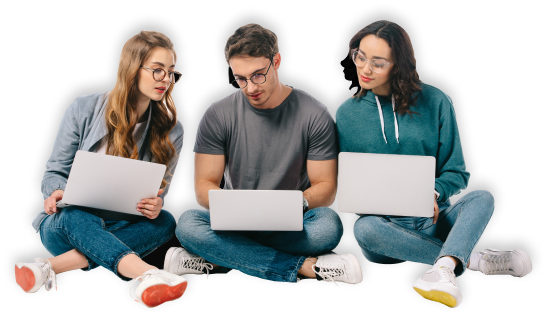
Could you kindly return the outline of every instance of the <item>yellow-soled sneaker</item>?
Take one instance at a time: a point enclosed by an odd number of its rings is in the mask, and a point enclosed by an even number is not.
[[[152,269],[147,271],[141,276],[135,279],[134,281],[142,281],[137,287],[135,291],[135,299],[148,307],[155,307],[168,301],[176,300],[184,294],[187,286],[187,281],[181,276],[175,275],[164,270]]]
[[[522,277],[528,274],[532,271],[532,264],[530,258],[526,252],[519,249],[508,251],[501,251],[493,249],[487,249],[480,253],[481,257],[478,264],[480,271],[487,275],[503,275],[508,274],[517,277]]]
[[[413,288],[424,298],[438,302],[450,307],[456,307],[462,302],[462,296],[456,284],[455,275],[451,268],[445,266],[441,266],[437,267],[434,267],[421,276],[419,279],[414,282]]]

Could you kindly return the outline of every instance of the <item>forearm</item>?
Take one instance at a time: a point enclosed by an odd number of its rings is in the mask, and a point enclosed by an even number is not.
[[[220,190],[220,187],[214,183],[210,181],[203,180],[196,183],[196,189],[195,187],[196,195],[196,199],[199,205],[205,208],[205,209],[209,209],[209,198],[208,191],[211,190]]]
[[[337,186],[336,183],[326,182],[321,182],[312,186],[303,192],[303,196],[307,201],[309,205],[309,209],[320,207],[328,207],[333,203],[335,199]]]

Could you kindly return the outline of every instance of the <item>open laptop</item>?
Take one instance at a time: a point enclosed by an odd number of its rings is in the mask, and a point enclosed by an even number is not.
[[[209,190],[209,202],[211,225],[212,230],[274,231],[299,231],[303,230],[303,196],[301,191],[297,190]]]
[[[366,214],[426,217],[432,217],[434,208],[435,162],[435,158],[430,156],[397,155],[381,154],[355,153],[341,152],[339,156],[338,201],[338,210],[342,212]]]
[[[57,202],[57,207],[61,208],[75,205],[142,216],[137,210],[137,205],[142,199],[156,197],[166,170],[165,165],[131,159],[77,150],[64,192],[62,200]]]

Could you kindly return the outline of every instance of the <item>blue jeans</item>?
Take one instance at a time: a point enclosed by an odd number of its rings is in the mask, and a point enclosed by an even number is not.
[[[130,280],[119,273],[117,269],[118,264],[123,257],[129,254],[135,254],[142,258],[167,241],[174,235],[175,219],[169,212],[162,210],[157,218],[152,220],[145,217],[138,221],[131,222],[122,220],[105,220],[90,213],[92,209],[75,206],[71,206],[45,218],[40,226],[40,234],[43,245],[52,255],[57,256],[73,249],[80,251],[86,258],[88,262],[88,267],[82,270],[90,270],[98,266],[102,266],[111,271],[124,280]],[[82,211],[81,209],[89,210],[89,212]]]
[[[433,218],[417,217],[384,216],[362,215],[354,224],[354,234],[365,257],[372,262],[388,264],[409,261],[433,264],[442,256],[453,256],[461,262],[455,269],[455,275],[461,275],[467,267],[472,250],[477,243],[492,215],[494,208],[494,198],[488,191],[481,190],[472,192],[464,196],[451,207],[448,201],[439,205],[440,211],[436,225],[432,223]]]
[[[179,219],[175,233],[180,242],[188,251],[202,257],[206,260],[225,268],[236,269],[246,274],[269,280],[287,282],[297,282],[297,272],[301,267],[307,257],[313,257],[329,252],[337,246],[343,234],[342,222],[337,214],[331,208],[321,207],[307,211],[303,216],[303,231],[215,231],[211,229],[209,211],[203,210],[189,210],[183,213]]]

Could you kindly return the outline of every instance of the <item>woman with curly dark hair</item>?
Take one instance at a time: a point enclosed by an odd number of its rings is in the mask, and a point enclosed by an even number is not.
[[[450,197],[466,188],[470,174],[466,170],[452,101],[446,94],[434,87],[421,82],[417,73],[413,49],[408,34],[397,24],[387,21],[377,21],[365,27],[351,39],[347,56],[341,63],[346,79],[352,82],[350,88],[357,88],[356,93],[339,107],[336,118],[341,152],[348,152],[432,156],[436,158],[434,218],[361,215],[354,225],[354,234],[365,257],[372,262],[387,264],[411,261],[434,265],[414,283],[414,289],[425,298],[453,307],[460,304],[462,298],[454,277],[468,269],[489,274],[507,274],[519,277],[527,275],[533,269],[529,257],[523,250],[501,251],[489,249],[476,253],[472,253],[493,212],[494,206],[493,196],[488,191],[475,191],[465,195],[452,206],[449,201]]]

